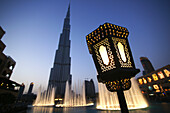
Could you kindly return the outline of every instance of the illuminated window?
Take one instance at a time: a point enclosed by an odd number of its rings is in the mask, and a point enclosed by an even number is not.
[[[139,83],[139,84],[143,84],[143,83],[142,79],[138,79]]]
[[[10,66],[9,69],[12,70],[13,68],[13,66]]]
[[[156,92],[160,92],[160,90],[156,90]]]
[[[4,83],[1,83],[1,85],[2,87]]]
[[[161,79],[165,78],[162,72],[163,71],[161,71],[157,73],[160,79]]]
[[[159,90],[159,86],[157,85],[153,85],[153,87],[155,90]]]
[[[164,72],[167,77],[170,77],[170,72],[166,69],[164,69]]]
[[[158,80],[158,78],[156,74],[152,74],[153,80],[156,81]]]
[[[147,77],[148,81],[148,82],[152,82],[152,81],[151,77]]]
[[[8,78],[11,76],[8,74],[5,76]]]
[[[146,85],[147,84],[147,80],[144,78],[143,77],[143,81]]]

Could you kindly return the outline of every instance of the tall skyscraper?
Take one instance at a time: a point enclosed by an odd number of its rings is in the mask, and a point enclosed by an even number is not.
[[[53,67],[51,69],[49,81],[48,87],[55,87],[56,89],[56,97],[64,97],[66,84],[66,80],[67,82],[68,80],[71,85],[71,80],[72,78],[70,72],[71,59],[70,54],[70,44],[71,42],[69,38],[70,34],[70,6],[69,4],[68,10],[66,16],[64,20],[64,23],[62,33],[60,34],[60,38],[58,48],[56,51]]]
[[[145,75],[154,71],[155,71],[155,70],[151,63],[147,57],[140,57],[140,60],[144,69],[143,74],[144,75]]]

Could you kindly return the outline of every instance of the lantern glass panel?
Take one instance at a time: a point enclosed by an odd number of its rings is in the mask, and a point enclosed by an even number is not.
[[[118,42],[117,47],[118,45],[119,52],[121,57],[124,62],[126,62],[126,58],[124,48],[125,47],[121,44],[123,43]]]
[[[109,64],[109,60],[106,48],[105,46],[101,45],[99,48],[99,52],[103,61],[105,65],[108,65]]]

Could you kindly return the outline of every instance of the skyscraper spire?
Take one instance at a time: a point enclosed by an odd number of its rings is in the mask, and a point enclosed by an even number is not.
[[[55,87],[56,89],[56,97],[63,97],[65,92],[66,82],[68,80],[71,85],[71,78],[72,78],[70,74],[70,67],[71,63],[70,52],[70,44],[71,42],[69,38],[70,34],[70,4],[69,4],[66,16],[64,20],[64,23],[62,33],[60,34],[60,38],[58,48],[58,50],[56,50],[55,58],[53,66],[51,69],[49,81],[49,86],[51,87]]]
[[[68,8],[66,18],[70,18],[70,2]]]

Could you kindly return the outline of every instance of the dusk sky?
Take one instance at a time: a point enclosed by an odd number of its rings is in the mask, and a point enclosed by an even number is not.
[[[148,57],[156,70],[166,65],[170,64],[170,15],[170,0],[71,0],[70,10],[71,15],[70,19],[71,29],[70,35],[71,43],[71,71],[73,84],[77,80],[92,79],[95,81],[96,88],[97,86],[96,69],[91,56],[88,51],[85,36],[94,30],[100,25],[106,22],[126,27],[130,33],[128,37],[131,49],[136,66],[142,71],[136,76],[142,76],[143,67],[142,66],[139,59],[141,56]],[[19,83],[23,83],[28,86],[31,82],[35,82],[34,93],[41,84],[46,89],[49,80],[50,70],[53,65],[55,52],[58,47],[59,38],[62,31],[64,21],[70,0],[0,0],[0,25],[6,32],[2,39],[2,40],[7,46],[4,51],[5,54],[10,56],[17,62],[13,72],[11,79]]]

